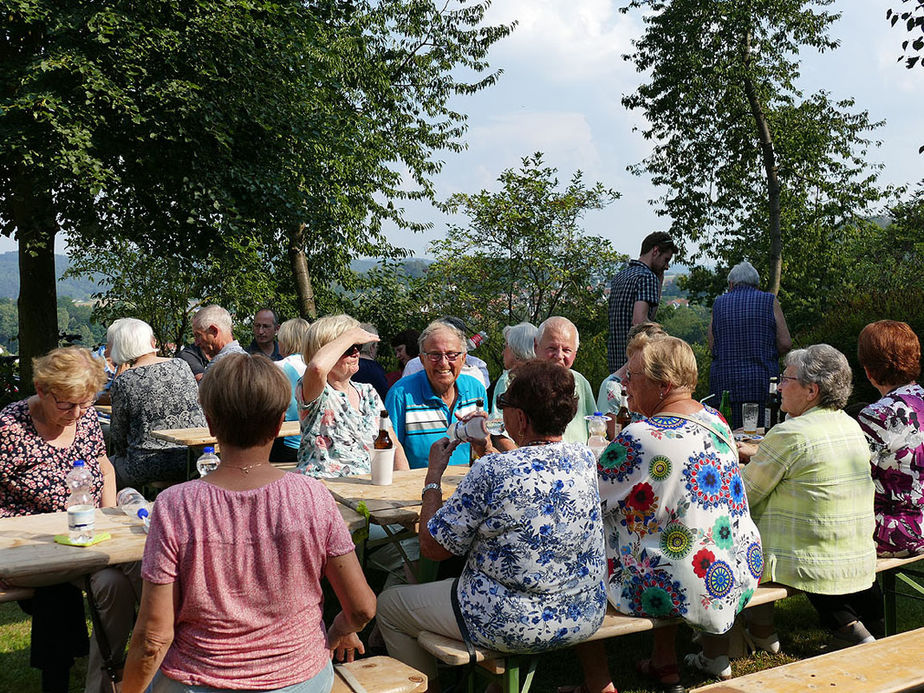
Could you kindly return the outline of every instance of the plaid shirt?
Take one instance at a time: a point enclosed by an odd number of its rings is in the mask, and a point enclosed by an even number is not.
[[[631,260],[626,268],[615,276],[610,283],[608,311],[610,329],[607,341],[607,363],[611,373],[619,369],[626,361],[627,334],[632,325],[632,316],[635,303],[640,300],[648,303],[648,320],[654,321],[660,299],[661,291],[661,282],[648,266],[637,260]]]

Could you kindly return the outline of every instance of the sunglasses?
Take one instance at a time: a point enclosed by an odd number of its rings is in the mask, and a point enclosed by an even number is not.
[[[358,344],[355,344],[350,347],[343,353],[342,357],[349,357],[359,355],[360,351],[362,345]]]
[[[519,405],[512,402],[506,397],[506,393],[502,393],[497,400],[497,405],[499,409],[509,408],[520,408]]]

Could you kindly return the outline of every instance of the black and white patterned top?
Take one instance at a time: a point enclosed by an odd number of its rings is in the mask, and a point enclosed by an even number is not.
[[[183,360],[172,359],[145,366],[139,366],[126,371],[114,379],[111,389],[112,413],[110,436],[111,460],[116,469],[118,487],[135,486],[155,481],[185,480],[186,468],[186,448],[173,446],[168,442],[153,438],[149,433],[153,430],[198,427],[207,425],[198,400],[198,386],[188,366]]]
[[[607,342],[607,363],[611,374],[619,369],[626,361],[627,334],[632,326],[632,316],[635,303],[640,300],[648,303],[648,320],[653,321],[657,311],[661,293],[661,281],[648,266],[637,260],[631,260],[626,268],[615,276],[611,282],[608,303],[609,332]]]

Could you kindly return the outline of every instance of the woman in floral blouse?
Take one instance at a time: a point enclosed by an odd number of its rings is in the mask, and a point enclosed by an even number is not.
[[[628,425],[597,461],[609,563],[608,596],[614,607],[625,614],[657,618],[681,618],[705,634],[723,635],[732,627],[736,614],[748,604],[764,567],[759,534],[750,516],[733,438],[727,424],[716,411],[697,402],[691,396],[697,381],[697,364],[691,348],[682,340],[666,336],[635,338],[627,349],[629,359],[624,381],[629,407],[649,418]],[[651,658],[637,663],[637,668],[669,691],[682,691],[675,648],[676,625],[655,629]],[[585,686],[590,692],[613,691],[602,643],[590,643],[578,649],[585,673]],[[721,655],[724,638],[703,638],[704,654],[688,655],[687,662],[724,678],[731,677],[727,657]]]
[[[379,429],[379,416],[384,406],[374,387],[365,383],[355,383],[350,379],[358,370],[360,346],[380,339],[376,336],[363,330],[354,318],[342,314],[321,318],[311,325],[306,336],[303,357],[307,369],[295,389],[301,423],[301,441],[298,453],[298,470],[313,477],[330,478],[371,473],[371,451]],[[397,436],[391,430],[391,438],[396,447],[394,469],[408,469],[407,459]]]
[[[573,377],[568,370],[550,362],[530,361],[512,371],[510,388],[498,398],[507,432],[520,448],[504,453],[491,452],[477,461],[444,505],[440,482],[456,443],[442,437],[431,446],[426,484],[423,488],[419,530],[421,553],[434,561],[463,555],[467,560],[460,579],[389,588],[379,596],[378,622],[390,655],[426,673],[430,681],[437,682],[435,660],[418,645],[417,636],[423,629],[503,652],[537,652],[568,646],[591,636],[601,624],[606,609],[603,535],[593,453],[584,444],[562,443],[562,434],[577,410]]]
[[[924,389],[916,381],[920,373],[920,341],[907,323],[884,320],[867,325],[859,335],[858,356],[870,382],[883,397],[860,412],[859,422],[872,448],[872,476],[875,487],[874,509],[876,524],[875,537],[878,556],[905,556],[924,552],[924,534],[922,530],[924,498]]]

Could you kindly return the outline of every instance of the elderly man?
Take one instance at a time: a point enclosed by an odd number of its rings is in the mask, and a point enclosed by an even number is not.
[[[792,348],[792,340],[779,302],[774,294],[758,290],[759,274],[749,262],[745,261],[733,267],[728,276],[729,290],[715,300],[707,341],[713,356],[710,372],[710,392],[716,395],[715,402],[719,402],[723,390],[729,390],[733,417],[732,428],[742,426],[741,405],[745,402],[766,402],[770,378],[779,376],[779,359]],[[766,426],[764,419],[764,407],[760,405],[758,426]]]
[[[195,343],[210,359],[206,368],[206,372],[218,361],[231,353],[246,353],[239,343],[233,338],[231,317],[227,310],[217,305],[212,304],[200,309],[193,318],[192,325]]]
[[[461,374],[466,354],[464,333],[448,323],[436,321],[428,325],[420,335],[419,344],[424,370],[404,377],[389,390],[385,403],[397,436],[405,451],[411,468],[426,468],[431,444],[446,434],[449,424],[458,418],[476,410],[478,400],[486,401],[485,387],[477,379]],[[468,464],[470,457],[470,447],[468,443],[457,446],[450,459],[451,465]]]
[[[473,377],[480,381],[486,390],[490,383],[490,378],[487,363],[483,360],[470,354],[466,353],[465,362],[462,367],[462,373]],[[464,340],[463,344],[474,347],[465,335],[466,327],[462,320],[453,316],[443,316],[438,321],[446,323],[456,328],[463,334]],[[409,360],[405,365],[402,378],[424,369],[422,354],[418,358]]]
[[[665,272],[678,249],[668,233],[654,232],[643,240],[639,258],[629,262],[628,266],[614,277],[611,282],[608,302],[609,332],[607,343],[607,363],[611,373],[615,372],[627,361],[625,352],[628,332],[633,325],[648,321],[654,321],[660,299]]]
[[[246,349],[247,353],[254,354],[261,353],[274,361],[283,360],[276,340],[280,325],[278,316],[272,308],[262,308],[256,312],[253,323],[253,339]]]
[[[540,325],[535,339],[535,358],[550,361],[570,370],[575,380],[575,395],[578,399],[578,406],[576,414],[565,430],[563,437],[563,441],[586,443],[589,435],[585,417],[592,415],[595,411],[594,393],[588,381],[579,373],[571,369],[579,346],[578,330],[572,322],[566,318],[553,315]],[[495,446],[504,449],[508,449],[503,440],[495,440]],[[496,388],[495,397],[499,398],[503,391]]]

